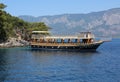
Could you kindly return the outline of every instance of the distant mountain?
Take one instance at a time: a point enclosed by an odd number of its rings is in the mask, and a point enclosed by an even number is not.
[[[120,34],[120,8],[114,8],[112,9],[106,10],[104,11],[88,13],[89,14],[66,14],[50,16],[42,16],[36,17],[25,15],[20,16],[18,17],[26,21],[33,22],[44,22],[53,29],[51,31],[54,33],[72,33],[70,34],[83,31],[91,31],[97,34],[112,36],[118,36],[119,38]]]

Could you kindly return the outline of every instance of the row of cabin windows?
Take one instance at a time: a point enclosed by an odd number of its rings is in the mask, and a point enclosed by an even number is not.
[[[46,39],[48,40],[42,39],[34,39],[30,40],[33,42],[44,43],[92,43],[93,41],[93,39],[64,39],[66,40],[60,39]]]

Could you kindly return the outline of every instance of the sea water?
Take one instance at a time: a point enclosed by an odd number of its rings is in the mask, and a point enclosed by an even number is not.
[[[50,51],[32,50],[27,47],[28,48],[23,47],[9,48],[1,48],[0,51],[0,82],[120,82],[120,39],[114,39],[110,42],[107,42],[102,44],[97,50],[96,52],[87,52],[61,51]]]

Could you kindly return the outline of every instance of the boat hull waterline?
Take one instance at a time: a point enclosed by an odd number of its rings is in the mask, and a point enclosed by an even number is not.
[[[91,51],[96,51],[96,49],[104,42],[102,41],[98,42],[86,44],[88,43],[83,44],[85,43],[72,43],[74,44],[62,43],[64,44],[59,43],[55,44],[56,43],[38,43],[40,44],[36,43],[38,44],[34,43],[32,44],[31,47],[33,49],[48,50],[73,50],[71,51],[76,50],[74,51],[78,50],[76,51],[82,51],[80,50],[85,51],[83,50],[88,51],[86,50]]]

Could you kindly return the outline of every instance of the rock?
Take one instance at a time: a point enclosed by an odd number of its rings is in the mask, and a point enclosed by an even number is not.
[[[30,43],[24,40],[19,40],[15,38],[10,38],[5,42],[0,44],[0,47],[17,47],[28,46],[29,44]]]

